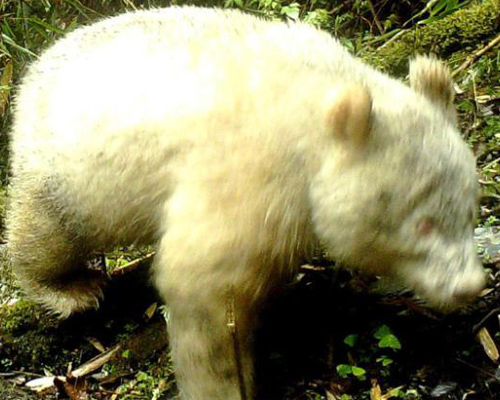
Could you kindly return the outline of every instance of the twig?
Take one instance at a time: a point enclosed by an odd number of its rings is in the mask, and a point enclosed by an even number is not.
[[[379,50],[385,47],[407,32],[410,30],[401,30],[393,36],[386,42],[381,46],[377,49]]]
[[[113,277],[122,275],[133,270],[137,269],[140,265],[141,263],[155,255],[155,252],[151,252],[142,257],[136,259],[122,266],[115,269],[110,273]]]
[[[385,30],[383,26],[380,21],[374,6],[372,0],[368,0],[368,5],[373,15],[375,23],[381,35],[385,33]]]
[[[483,374],[497,381],[500,381],[500,379],[496,376],[495,375],[490,373],[487,371],[465,361],[461,359],[457,358],[455,358],[455,360]]]
[[[474,116],[473,114],[474,120],[472,126],[477,126],[477,116],[479,111],[479,105],[477,99],[477,90],[476,83],[475,79],[476,75],[475,71],[472,71],[471,75],[470,73],[472,83],[472,87],[473,91],[475,109]]]
[[[410,22],[417,18],[418,18],[430,10],[439,0],[430,0],[426,5],[423,10],[422,10],[414,16],[405,22],[402,26],[403,27],[407,26]]]
[[[344,6],[345,5],[341,2],[339,5],[335,6],[329,11],[327,12],[331,15],[341,14],[340,13],[341,10]]]
[[[121,347],[120,345],[116,345],[116,346],[109,350],[97,356],[90,360],[71,372],[71,375],[76,378],[85,376],[99,368],[106,363],[112,358],[115,353],[119,351]]]
[[[500,43],[500,34],[487,45],[475,53],[464,62],[455,70],[453,71],[451,76],[454,77],[466,69],[485,53],[495,46]]]
[[[382,35],[376,36],[366,41],[366,45],[371,45],[382,42],[383,43],[387,40],[389,40],[395,35],[400,32],[400,29],[394,29],[390,31],[389,31]]]
[[[472,332],[475,333],[484,325],[487,320],[500,311],[500,307],[497,307],[489,312],[485,317],[481,319],[478,323],[473,326]]]
[[[488,163],[482,167],[480,168],[484,170],[489,168],[490,167],[494,164],[499,162],[500,161],[500,157],[497,158],[492,161]]]
[[[317,266],[306,264],[300,266],[300,270],[303,271],[313,271],[322,272],[326,271],[327,268],[323,266]]]
[[[11,372],[0,373],[0,378],[8,378],[20,375],[31,376],[38,377],[42,377],[45,375],[40,374],[23,371],[9,371]]]

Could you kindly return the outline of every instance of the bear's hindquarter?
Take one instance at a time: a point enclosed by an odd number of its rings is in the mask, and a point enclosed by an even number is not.
[[[123,25],[105,28],[106,22],[75,32],[46,53],[26,77],[18,99],[16,121],[13,133],[14,176],[29,169],[46,175],[59,184],[57,195],[62,206],[87,229],[86,237],[104,246],[133,241],[155,241],[169,224],[165,205],[178,186],[190,180],[214,193],[213,198],[231,219],[242,220],[241,215],[251,215],[256,224],[264,224],[268,232],[275,232],[277,248],[286,243],[288,250],[299,246],[288,242],[301,240],[302,234],[296,232],[286,237],[280,233],[302,230],[298,208],[308,208],[306,196],[308,157],[313,159],[314,136],[319,134],[317,100],[323,98],[329,79],[321,68],[312,68],[300,53],[284,55],[282,48],[265,44],[266,36],[255,35],[253,23],[242,16],[242,26],[221,37],[218,16],[196,29],[173,34],[176,22],[156,15],[158,32],[149,28],[151,20],[129,21]],[[247,227],[254,234],[260,231]]]

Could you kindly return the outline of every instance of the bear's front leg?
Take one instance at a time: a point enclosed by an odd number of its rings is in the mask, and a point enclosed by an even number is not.
[[[200,234],[204,224],[200,222],[185,230],[177,225],[172,227],[162,240],[156,256],[154,268],[156,285],[169,310],[168,329],[173,363],[182,399],[197,400],[251,400],[253,396],[253,375],[252,342],[257,311],[257,300],[264,291],[254,290],[259,274],[251,267],[258,264],[248,262],[242,252],[238,252],[214,230],[209,234]]]
[[[210,399],[219,400],[234,399],[249,400],[253,398],[253,364],[251,352],[252,340],[250,317],[248,308],[229,291],[225,295],[211,291],[209,287],[202,293],[192,293],[169,303],[170,314],[168,328],[173,361],[182,398],[193,400]]]
[[[253,398],[253,375],[252,340],[259,309],[270,290],[288,280],[296,271],[299,258],[312,242],[309,238],[307,205],[302,201],[300,180],[289,182],[273,172],[276,168],[263,169],[255,161],[255,154],[266,155],[264,151],[248,153],[242,151],[226,152],[223,157],[214,157],[208,146],[192,154],[191,163],[179,172],[179,185],[164,207],[164,226],[154,266],[156,286],[170,310],[169,330],[174,366],[181,392],[185,398],[199,400],[249,400]],[[251,160],[247,160],[240,154],[252,154]],[[205,160],[204,156],[210,158],[199,165],[196,161]],[[232,324],[237,332],[232,334]],[[266,157],[268,161],[278,157]],[[293,188],[286,192],[287,185]]]

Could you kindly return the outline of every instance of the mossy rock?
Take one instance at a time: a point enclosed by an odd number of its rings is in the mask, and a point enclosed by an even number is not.
[[[442,58],[446,58],[455,52],[465,49],[475,49],[484,41],[497,34],[500,29],[500,0],[487,0],[456,12],[445,18],[411,29],[398,39],[379,49],[372,49],[360,55],[369,63],[376,66],[380,69],[397,76],[402,76],[406,74],[408,69],[408,60],[418,54],[435,54]]]
[[[34,368],[38,370],[46,366],[63,368],[69,358],[71,360],[71,355],[61,348],[61,337],[56,333],[60,323],[57,319],[47,316],[38,305],[26,300],[20,300],[14,304],[1,306],[0,311],[0,341],[2,345],[0,349],[0,370],[21,369],[29,369]]]

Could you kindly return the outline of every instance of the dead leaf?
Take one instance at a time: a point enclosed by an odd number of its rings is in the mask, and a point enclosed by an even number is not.
[[[370,392],[370,399],[373,400],[383,400],[382,393],[381,389],[376,379],[372,379],[371,384],[372,382],[372,388]]]
[[[494,288],[485,288],[487,289],[483,289],[480,294],[479,297],[484,297],[489,294],[495,290]]]
[[[46,377],[38,378],[28,381],[25,386],[32,390],[36,392],[40,392],[44,391],[49,388],[53,387],[54,385],[55,376],[49,376],[51,377]],[[67,379],[64,377],[58,377],[62,380]]]
[[[486,328],[482,327],[477,334],[477,337],[487,355],[493,362],[497,362],[499,358],[499,352],[491,336]]]
[[[476,96],[475,100],[479,103],[483,104],[488,102],[495,98],[493,96],[484,94],[485,95],[480,95]]]
[[[145,314],[147,320],[151,319],[153,316],[157,308],[157,304],[156,302],[152,304],[147,308],[147,309],[144,314]]]
[[[90,344],[100,352],[103,353],[107,350],[105,348],[97,339],[93,338],[89,337],[91,338],[87,338],[87,340]]]
[[[328,391],[326,391],[326,396],[327,400],[338,400],[338,396],[337,398],[335,395]]]

